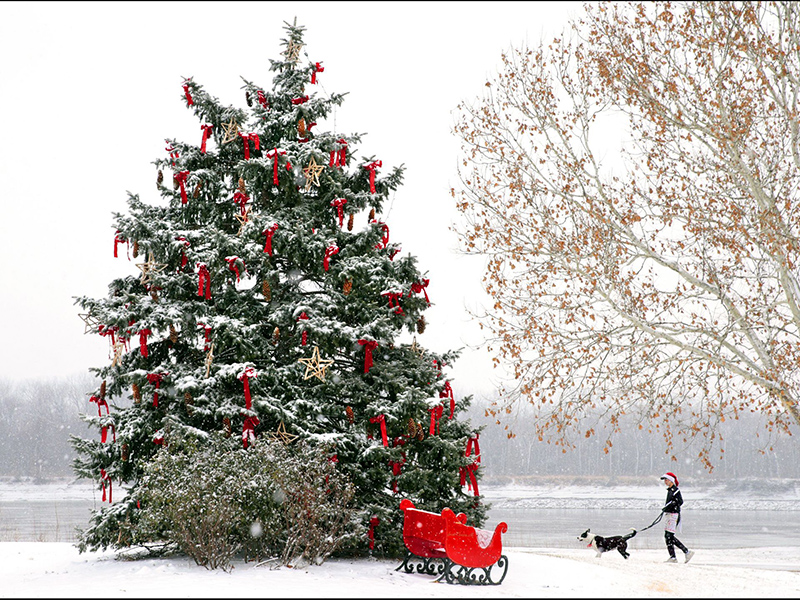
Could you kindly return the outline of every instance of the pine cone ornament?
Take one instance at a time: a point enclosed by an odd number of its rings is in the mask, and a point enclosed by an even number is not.
[[[231,422],[229,418],[228,417],[224,417],[223,422],[225,430],[226,437],[230,437],[231,433]]]
[[[246,102],[248,106],[252,108],[252,99],[250,94],[247,90],[246,93]]]
[[[190,417],[193,413],[192,405],[193,407],[193,398],[189,392],[184,392],[184,403],[188,414]]]
[[[351,406],[347,406],[345,411],[347,416],[348,422],[351,426],[354,422],[354,414],[353,410]]]
[[[347,229],[348,231],[352,231],[354,223],[354,216],[351,212],[348,219]]]
[[[407,426],[408,436],[412,438],[416,437],[417,426],[413,418],[409,418],[408,424]]]
[[[267,302],[271,301],[271,287],[268,281],[264,281],[262,284],[262,292],[264,297]]]
[[[352,285],[353,283],[351,279],[346,279],[343,285],[343,292],[345,295],[349,295],[352,291]]]
[[[127,462],[129,458],[129,446],[127,443],[123,443],[121,449],[121,459],[123,462]]]
[[[141,402],[141,392],[139,387],[136,383],[132,383],[132,391],[134,402],[138,404],[139,403]]]
[[[178,339],[178,335],[176,330],[174,326],[170,324],[169,329],[169,337],[170,341],[174,344],[177,343]]]
[[[245,182],[241,176],[238,180],[238,189],[242,194],[246,195],[246,187]]]
[[[101,399],[105,399],[106,391],[107,384],[105,380],[103,380],[100,387],[100,397]]]
[[[158,170],[157,177],[157,187],[159,190],[162,186],[163,182],[163,172],[160,170]]]
[[[138,257],[139,251],[139,247],[138,240],[134,240],[133,242],[133,246],[132,253],[134,258]]]
[[[280,337],[280,331],[279,327],[276,326],[273,332],[273,341],[276,345],[279,341]]]
[[[375,220],[375,210],[373,207],[370,211],[369,216],[369,220],[370,222],[374,220]]]
[[[297,129],[299,137],[303,138],[307,137],[308,131],[306,127],[305,119],[301,117],[297,125]]]
[[[158,290],[152,289],[150,292],[151,297],[154,302],[157,303],[159,302],[159,297],[157,291]]]
[[[417,322],[416,327],[419,334],[420,334],[424,333],[426,326],[426,322],[424,316],[420,316],[420,317]]]
[[[422,425],[418,423],[416,438],[419,441],[423,441],[425,436],[424,435],[424,429]]]
[[[173,177],[173,188],[176,192],[180,187],[180,184],[177,178],[178,177]]]
[[[201,189],[203,184],[203,180],[199,180],[193,191],[192,197],[195,199],[198,198]]]

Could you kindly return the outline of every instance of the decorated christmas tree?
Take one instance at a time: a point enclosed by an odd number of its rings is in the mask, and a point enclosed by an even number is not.
[[[271,62],[272,90],[244,79],[246,109],[222,105],[191,77],[182,82],[179,98],[199,121],[196,141],[167,140],[166,155],[155,161],[161,203],[149,204],[129,193],[129,214],[114,214],[114,253],[132,259],[142,274],[113,280],[106,299],[77,298],[88,331],[108,338],[110,364],[93,370],[102,384],[91,392],[86,420],[99,431],[95,439],[74,438],[77,475],[97,481],[107,504],[94,513],[78,544],[81,550],[125,546],[147,506],[140,501],[138,487],[144,468],[158,452],[169,452],[187,443],[203,444],[211,433],[241,437],[242,449],[269,439],[291,444],[296,439],[324,448],[353,484],[365,535],[353,552],[368,550],[397,556],[402,550],[400,499],[409,498],[420,508],[438,512],[446,506],[468,515],[470,524],[481,525],[486,513],[478,494],[478,432],[459,415],[470,398],[456,402],[444,369],[457,357],[455,351],[439,354],[423,349],[415,337],[425,329],[424,311],[430,306],[428,283],[413,256],[402,256],[380,215],[385,200],[401,183],[403,167],[387,168],[374,156],[356,158],[360,136],[326,130],[325,119],[343,96],[321,94],[316,83],[326,69],[303,52],[302,27],[287,24],[281,60]]]

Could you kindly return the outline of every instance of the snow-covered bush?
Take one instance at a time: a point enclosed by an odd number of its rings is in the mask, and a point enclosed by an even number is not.
[[[352,507],[353,488],[324,451],[300,443],[290,446],[262,439],[247,449],[240,448],[232,439],[221,437],[200,448],[190,445],[162,450],[146,468],[141,490],[141,517],[133,532],[134,543],[145,545],[161,542],[177,548],[207,569],[230,568],[232,558],[241,551],[247,559],[277,558],[281,564],[320,563],[359,530]]]

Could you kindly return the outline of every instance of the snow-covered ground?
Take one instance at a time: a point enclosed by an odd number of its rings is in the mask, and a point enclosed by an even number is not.
[[[178,558],[127,561],[116,559],[113,553],[79,553],[70,543],[0,542],[0,598],[32,597],[175,598],[219,597],[334,598],[344,597],[395,598],[437,597],[480,598],[488,597],[573,598],[647,597],[788,598],[800,596],[800,548],[769,548],[742,550],[699,550],[690,564],[664,564],[664,551],[641,550],[626,561],[617,554],[607,554],[598,560],[592,550],[506,549],[510,567],[504,582],[497,587],[464,586],[435,583],[432,577],[394,571],[399,561],[331,559],[322,565],[299,569],[281,568],[273,570],[250,563],[237,562],[232,572],[210,571],[195,565],[190,559]],[[758,566],[769,565],[773,570],[762,569]]]

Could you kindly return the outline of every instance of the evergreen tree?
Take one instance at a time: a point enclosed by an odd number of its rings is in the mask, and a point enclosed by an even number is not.
[[[100,439],[72,438],[79,456],[74,467],[79,476],[97,480],[110,504],[95,512],[78,545],[81,550],[144,544],[137,526],[148,507],[140,501],[139,483],[145,465],[159,452],[205,443],[213,432],[240,435],[244,447],[284,432],[325,448],[354,485],[364,533],[361,543],[348,551],[397,555],[402,549],[400,498],[410,498],[418,507],[438,512],[445,506],[468,514],[470,524],[481,525],[486,512],[477,495],[475,431],[468,421],[454,418],[469,405],[469,397],[455,403],[442,367],[455,360],[457,352],[437,354],[397,340],[403,331],[422,333],[428,300],[427,283],[412,256],[397,257],[400,247],[388,239],[389,229],[379,218],[385,198],[402,184],[402,166],[387,172],[374,156],[354,160],[360,136],[324,131],[323,120],[344,97],[314,93],[323,65],[301,58],[303,28],[288,24],[282,60],[270,61],[274,77],[271,92],[244,79],[247,109],[223,106],[192,79],[185,79],[180,98],[200,121],[197,144],[168,139],[168,156],[155,161],[162,203],[154,206],[129,193],[129,214],[115,214],[115,249],[126,243],[142,274],[113,280],[106,299],[77,298],[88,328],[109,338],[114,358],[109,366],[94,369],[103,385],[90,395],[97,408],[84,418],[100,430]],[[112,502],[113,482],[127,489],[126,498]],[[173,185],[162,186],[163,174],[172,172]]]

